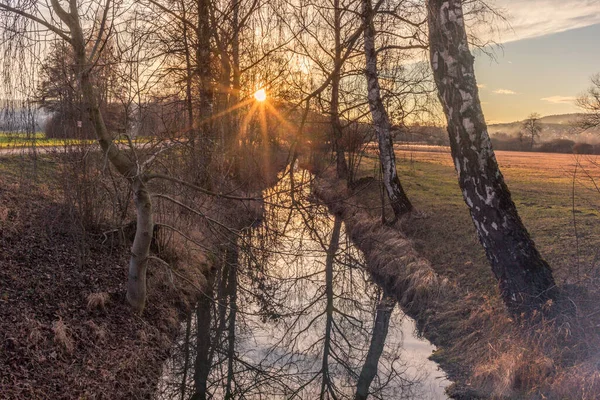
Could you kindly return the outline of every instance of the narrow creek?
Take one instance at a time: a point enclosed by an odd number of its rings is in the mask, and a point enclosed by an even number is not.
[[[363,257],[345,233],[343,221],[311,197],[309,172],[297,170],[292,181],[288,175],[278,185],[264,192],[266,201],[263,221],[255,227],[242,232],[223,257],[223,271],[212,283],[212,294],[201,300],[192,316],[182,326],[180,336],[163,368],[163,374],[157,388],[155,399],[367,399],[447,399],[444,390],[450,384],[436,363],[427,359],[436,348],[418,335],[414,321],[403,313],[394,300],[372,281],[363,265]]]

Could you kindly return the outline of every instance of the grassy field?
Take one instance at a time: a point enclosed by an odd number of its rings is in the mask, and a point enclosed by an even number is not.
[[[600,240],[600,193],[595,185],[600,181],[600,165],[595,165],[597,158],[560,154],[510,152],[497,151],[497,158],[522,218],[543,255],[554,269],[561,283],[587,279],[598,265],[598,244]],[[411,200],[419,211],[425,214],[425,218],[409,220],[402,228],[412,237],[418,250],[443,274],[456,278],[465,285],[475,285],[482,289],[495,290],[495,283],[483,251],[479,244],[466,206],[463,200],[450,154],[446,152],[407,150],[399,150],[397,156],[400,178]],[[373,176],[376,169],[375,157],[364,160],[359,176]],[[381,199],[374,193],[370,193],[370,203],[376,213]]]
[[[38,147],[57,147],[64,146],[87,145],[98,143],[97,141],[92,139],[73,139],[47,138],[43,132],[29,133],[0,132],[0,149],[20,148],[37,146]],[[135,143],[143,143],[148,142],[151,138],[139,138],[132,141]],[[119,139],[114,142],[121,143],[128,143],[127,139]]]
[[[600,307],[597,301],[600,291],[599,243],[600,239],[600,192],[596,185],[600,180],[600,168],[595,157],[542,153],[496,152],[497,158],[520,214],[542,255],[553,268],[556,280],[567,300],[576,307],[575,314],[562,314],[555,319],[543,319],[532,329],[523,329],[505,313],[490,266],[479,243],[466,205],[463,200],[450,154],[447,150],[400,147],[397,153],[399,175],[408,195],[418,212],[404,219],[396,226],[411,239],[416,250],[431,262],[431,266],[439,276],[448,280],[455,296],[451,302],[442,302],[417,318],[424,318],[425,336],[441,347],[434,357],[458,384],[452,391],[461,398],[477,398],[468,391],[474,388],[485,397],[498,398],[598,399],[600,391],[600,353],[597,348],[600,341]],[[364,180],[354,188],[352,197],[343,203],[354,204],[377,218],[382,213],[379,186]],[[357,177],[378,177],[378,160],[371,153],[363,161]],[[391,208],[385,207],[386,215],[391,220]]]
[[[81,144],[90,144],[95,142],[92,140],[60,139],[54,138],[46,138],[46,136],[43,132],[29,133],[16,133],[0,132],[0,149],[6,148],[38,146],[39,147],[48,147]]]

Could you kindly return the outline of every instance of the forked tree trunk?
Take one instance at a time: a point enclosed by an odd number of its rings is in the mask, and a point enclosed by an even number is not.
[[[357,388],[354,399],[357,400],[366,400],[368,396],[370,386],[377,373],[379,360],[383,352],[388,332],[391,316],[397,300],[392,297],[384,295],[378,305],[370,344],[366,359],[358,379]]]
[[[509,311],[516,315],[530,312],[557,296],[557,291],[550,267],[541,257],[521,220],[499,168],[492,148],[480,102],[474,71],[474,58],[469,51],[461,0],[428,0],[428,17],[431,64],[440,100],[447,118],[452,157],[457,171],[464,199],[469,208],[479,239],[485,250],[495,276],[498,280],[501,295]]]
[[[365,25],[364,36],[364,48],[366,60],[366,66],[365,73],[368,85],[368,100],[379,145],[379,155],[383,176],[383,180],[396,220],[404,213],[411,211],[413,207],[402,187],[397,173],[391,128],[388,114],[382,102],[377,67],[377,55],[375,47],[375,30],[373,22],[373,11],[371,0],[363,0],[363,20]]]
[[[70,42],[75,55],[75,66],[81,88],[83,99],[103,153],[122,176],[129,180],[132,185],[137,214],[136,230],[129,267],[127,290],[127,300],[136,312],[142,313],[145,306],[146,296],[146,271],[154,225],[151,198],[145,183],[145,178],[138,169],[136,164],[129,159],[114,143],[111,136],[106,127],[98,102],[98,93],[91,80],[90,73],[90,60],[87,59],[86,44],[75,0],[69,0],[69,12],[65,11],[57,0],[51,0],[52,7],[57,16],[69,27],[71,38]]]

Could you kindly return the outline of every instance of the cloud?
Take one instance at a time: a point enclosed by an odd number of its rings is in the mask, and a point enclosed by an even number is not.
[[[477,87],[480,89],[484,89],[486,88],[486,84],[477,84]]]
[[[544,101],[555,104],[572,104],[576,99],[575,97],[571,96],[551,96],[549,97],[541,98],[542,101]]]
[[[600,23],[599,0],[498,0],[494,3],[508,19],[510,26],[501,27],[500,42],[509,42],[551,34],[584,27]]]
[[[493,92],[493,93],[503,95],[515,95],[518,93],[512,90],[504,89],[498,89],[494,91]]]

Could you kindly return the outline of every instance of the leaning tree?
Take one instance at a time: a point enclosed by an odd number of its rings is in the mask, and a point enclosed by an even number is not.
[[[501,173],[492,148],[478,93],[474,69],[474,58],[469,49],[461,0],[429,0],[427,5],[430,46],[430,60],[441,103],[447,119],[451,151],[464,199],[469,208],[479,239],[485,250],[495,276],[498,280],[501,295],[511,314],[517,315],[538,309],[548,301],[556,298],[557,290],[550,267],[541,256],[520,218],[508,188]]]
[[[380,162],[383,175],[383,180],[396,220],[402,215],[411,211],[413,207],[402,186],[397,172],[390,119],[382,99],[377,63],[378,59],[375,42],[376,32],[373,20],[375,15],[371,0],[362,0],[362,7],[364,30],[364,49],[366,65],[365,72],[367,80],[369,106],[378,140]]]

